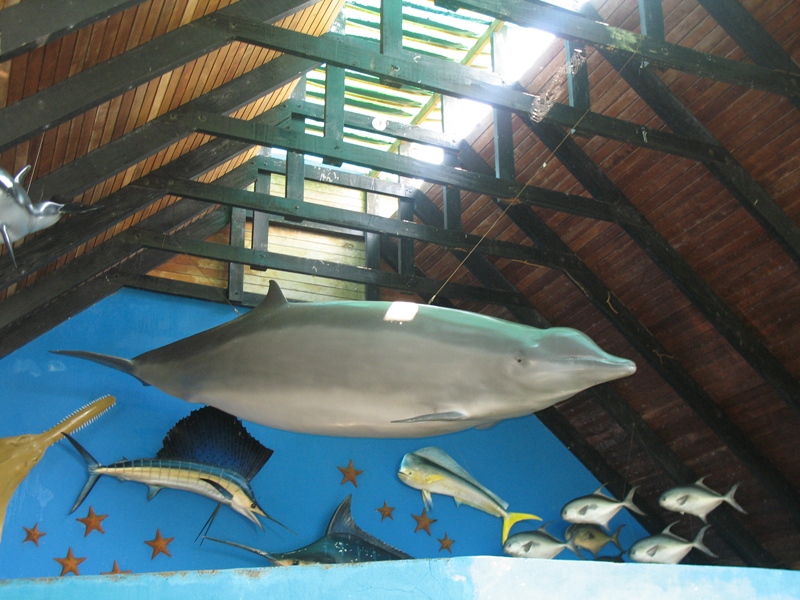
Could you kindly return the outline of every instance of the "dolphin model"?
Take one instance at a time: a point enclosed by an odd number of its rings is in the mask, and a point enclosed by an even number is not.
[[[34,204],[31,200],[23,184],[32,166],[26,165],[13,177],[0,167],[0,233],[15,267],[17,266],[13,248],[13,243],[28,235],[49,227],[56,223],[63,214],[73,214],[86,212],[98,208],[77,203],[61,203],[49,200]]]
[[[59,354],[87,359],[114,367],[185,401],[208,404],[246,420],[284,430],[333,436],[410,438],[444,434],[475,427],[487,427],[505,419],[524,416],[550,406],[593,385],[633,374],[636,368],[632,361],[607,354],[582,332],[566,328],[539,329],[465,311],[412,303],[355,301],[289,304],[274,280],[263,303],[238,319],[137,356],[131,360],[83,351],[55,351]]]

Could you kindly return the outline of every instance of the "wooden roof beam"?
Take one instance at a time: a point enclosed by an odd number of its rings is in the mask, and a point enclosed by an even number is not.
[[[628,60],[633,56],[640,57],[640,61],[634,61],[638,69],[642,60],[660,67],[669,68],[728,83],[788,96],[800,94],[800,70],[784,71],[743,63],[701,52],[680,45],[665,42],[601,23],[599,15],[590,19],[546,3],[527,0],[446,0],[451,4],[525,27],[531,27],[545,31],[565,39],[581,40],[599,49],[604,49]]]
[[[255,22],[271,23],[314,3],[319,0],[241,0],[218,11],[185,25],[66,79],[0,110],[0,151],[3,151],[160,75],[234,41],[234,36],[218,28],[208,27],[208,22],[218,14],[247,16]],[[87,1],[77,4],[92,4]]]
[[[140,4],[145,0],[102,0],[71,2],[60,0],[27,0],[0,10],[0,31],[2,31],[2,46],[0,46],[0,62],[3,62],[63,37],[79,29],[90,25],[131,7]]]
[[[602,282],[585,263],[582,268],[569,271],[568,276],[578,284],[581,290],[651,365],[701,417],[708,425],[765,487],[786,506],[796,523],[800,524],[800,496],[778,469],[753,446],[737,426],[719,409],[714,401],[677,361],[662,361],[659,357],[670,354],[658,341]],[[509,207],[506,214],[533,240],[551,250],[567,253],[572,251],[549,226],[528,207],[519,205]],[[463,167],[488,173],[493,169],[466,144],[461,156]],[[582,178],[580,173],[576,173],[578,180]],[[505,203],[499,203],[505,208]]]

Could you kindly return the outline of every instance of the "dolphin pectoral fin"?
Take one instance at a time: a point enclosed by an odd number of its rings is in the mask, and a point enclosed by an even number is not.
[[[18,185],[23,186],[26,178],[31,169],[31,165],[26,165],[14,176],[14,180]]]
[[[459,411],[449,411],[447,412],[427,414],[414,417],[408,419],[392,421],[392,423],[411,423],[435,421],[451,421],[464,420],[469,418],[469,416]]]
[[[75,202],[68,202],[63,204],[59,210],[60,213],[67,214],[80,214],[93,211],[102,208],[102,206],[86,205],[81,203]]]
[[[0,231],[2,234],[3,240],[8,250],[9,255],[15,268],[19,267],[18,266],[15,257],[13,247],[13,243],[11,242],[9,233],[6,225],[2,224],[0,227]]]

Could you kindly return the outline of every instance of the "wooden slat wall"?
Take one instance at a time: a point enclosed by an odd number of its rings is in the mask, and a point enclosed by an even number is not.
[[[268,251],[276,253],[329,261],[342,264],[363,266],[365,262],[364,238],[355,236],[326,234],[304,230],[295,226],[270,222],[268,238]],[[349,300],[364,300],[365,290],[363,285],[307,275],[270,270],[259,271],[244,267],[244,290],[251,293],[266,294],[270,279],[278,281],[286,297],[291,300],[306,301]],[[186,256],[178,256],[149,274],[155,276],[223,288],[227,287],[228,270],[226,263]],[[305,187],[305,201],[360,212],[365,212],[366,200],[364,192],[307,181]],[[284,197],[285,177],[274,174],[271,179],[271,191],[273,195]],[[252,220],[248,219],[246,224],[245,247],[252,247]],[[227,229],[208,240],[220,243],[228,243],[229,230]]]

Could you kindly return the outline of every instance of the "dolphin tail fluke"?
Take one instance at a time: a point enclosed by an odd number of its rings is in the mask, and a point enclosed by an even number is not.
[[[62,355],[80,358],[94,362],[120,371],[133,376],[140,380],[145,385],[150,385],[138,377],[136,373],[136,365],[130,360],[123,358],[87,351],[57,350],[53,350],[52,353]]]
[[[204,536],[204,538],[212,541],[240,548],[257,554],[263,557],[275,566],[280,566],[280,564],[276,558],[268,552],[234,542],[219,539],[207,536]]]
[[[731,488],[723,497],[722,499],[738,511],[744,514],[748,514],[738,503],[734,498],[734,495],[738,488],[741,483],[735,483]]]
[[[532,514],[520,513],[516,513],[512,512],[503,518],[502,541],[503,545],[506,542],[510,529],[518,522],[526,520],[542,520],[540,517]]]
[[[73,513],[79,507],[96,483],[100,476],[95,470],[101,465],[90,455],[86,449],[67,433],[62,433],[71,443],[84,459],[88,465],[89,477],[70,512]]]

